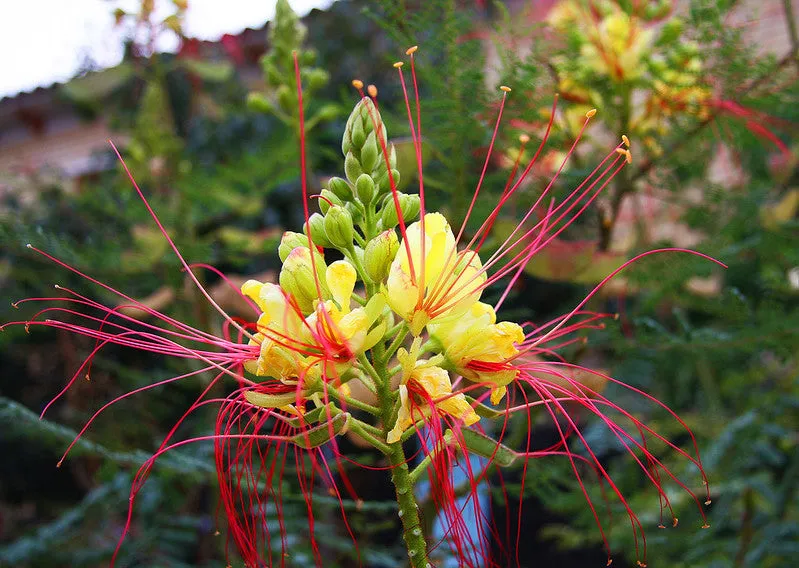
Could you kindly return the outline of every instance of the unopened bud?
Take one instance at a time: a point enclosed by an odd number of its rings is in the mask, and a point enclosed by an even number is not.
[[[386,137],[385,126],[379,113],[373,101],[368,98],[364,98],[355,105],[355,106],[347,121],[344,134],[342,141],[342,151],[344,155],[352,151],[356,156],[360,156],[361,149],[366,141],[367,136],[373,131],[379,130],[381,137],[385,142]]]
[[[285,110],[289,110],[294,109],[297,103],[296,97],[289,87],[286,85],[281,85],[277,90],[277,99],[280,106]]]
[[[339,206],[335,206],[330,208],[324,218],[324,226],[327,237],[333,246],[340,249],[349,249],[353,246],[354,229],[352,215],[343,207]]]
[[[343,205],[343,202],[331,191],[327,189],[323,189],[320,193],[319,206],[322,214],[326,214],[330,207],[336,205]]]
[[[415,194],[411,195],[403,194],[398,194],[398,199],[403,220],[407,222],[416,217],[420,211],[420,203],[419,196]],[[399,223],[395,204],[392,196],[388,196],[381,213],[381,218],[384,228],[393,228]]]
[[[354,183],[359,176],[364,173],[359,161],[352,152],[348,152],[345,158],[345,174],[347,178],[350,182]]]
[[[328,182],[328,189],[334,193],[339,199],[346,202],[352,200],[352,190],[346,180],[338,177],[332,177]]]
[[[364,129],[364,123],[360,120],[354,120],[351,127],[348,131],[353,148],[353,150],[360,150],[366,139],[367,134]]]
[[[307,235],[307,226],[310,226],[311,236],[314,245],[320,246],[324,248],[332,247],[332,244],[326,234],[324,224],[324,217],[318,213],[314,213],[310,217],[307,224],[303,229]]]
[[[319,299],[320,292],[324,295],[326,288],[324,284],[324,275],[326,268],[322,255],[317,252],[312,263],[310,250],[306,247],[296,247],[289,254],[284,262],[279,275],[279,284],[282,289],[293,296],[302,312],[307,314],[312,311],[315,300]],[[316,269],[317,277],[314,276],[314,264]]]
[[[393,169],[389,171],[391,172],[385,171],[377,178],[376,183],[378,187],[378,191],[382,193],[391,190],[392,186],[395,187],[400,183],[400,171]]]
[[[381,233],[367,244],[364,254],[364,268],[371,279],[376,282],[380,282],[387,277],[390,265],[394,258],[399,247],[399,240],[393,229]]]
[[[354,202],[347,202],[344,206],[347,211],[351,216],[354,224],[359,224],[363,221],[363,216],[361,212],[361,208]]]
[[[326,104],[318,110],[314,116],[315,122],[324,122],[332,120],[336,118],[341,114],[341,110],[339,106],[334,104]]]
[[[319,68],[315,68],[308,71],[307,75],[308,85],[310,89],[315,90],[323,87],[327,84],[329,80],[329,76],[328,72],[323,69]]]
[[[306,235],[290,231],[285,231],[282,237],[278,248],[278,252],[281,262],[284,262],[292,250],[298,247],[308,247],[308,239]]]
[[[371,173],[378,164],[378,161],[380,157],[380,149],[378,145],[375,132],[373,130],[368,136],[361,150],[361,154],[360,165],[365,172]]]
[[[250,92],[247,97],[247,106],[252,110],[262,113],[272,113],[274,109],[274,105],[263,93],[255,92]]]
[[[362,174],[357,179],[355,183],[357,198],[365,205],[369,205],[377,194],[375,183],[371,176],[367,174]]]

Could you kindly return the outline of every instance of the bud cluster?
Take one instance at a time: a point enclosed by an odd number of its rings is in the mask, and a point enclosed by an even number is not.
[[[333,248],[342,252],[367,278],[376,283],[385,280],[389,266],[399,246],[399,240],[394,230],[400,222],[398,208],[404,222],[408,223],[420,214],[420,197],[414,194],[392,193],[391,188],[399,182],[400,174],[396,167],[397,160],[395,146],[388,142],[386,127],[372,98],[364,97],[355,107],[348,119],[342,141],[342,152],[344,156],[344,177],[332,177],[319,195],[320,213],[312,214],[305,228],[306,236],[309,229],[314,244],[326,248]],[[307,236],[304,244],[298,245],[307,247]],[[286,240],[286,250],[290,246]]]

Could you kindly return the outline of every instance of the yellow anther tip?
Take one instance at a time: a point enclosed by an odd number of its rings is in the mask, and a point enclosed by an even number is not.
[[[597,111],[597,109],[592,109],[588,111],[587,111],[585,116],[590,119],[591,118],[596,115]]]
[[[519,138],[520,143],[525,144],[529,142],[530,138],[530,136],[524,133],[520,135]]]
[[[416,46],[409,47],[406,51],[406,55],[411,55],[415,53],[418,49],[418,45],[414,45]]]
[[[701,526],[702,529],[708,529],[710,528],[710,524],[706,523]]]
[[[709,506],[712,502],[710,499],[707,499],[704,503],[704,504]]]
[[[353,81],[352,79],[352,85],[357,89],[362,89],[364,85],[363,81],[362,81],[358,79],[354,79]]]
[[[503,85],[501,87],[500,85],[500,90],[501,90],[507,93],[507,92],[511,92],[512,89],[510,87]]]
[[[629,138],[625,135],[623,133],[622,138],[622,140],[626,147],[629,148],[630,148],[630,143]]]
[[[399,62],[395,62],[393,65],[394,68],[400,68],[405,64],[401,61],[397,61]]]
[[[375,85],[371,84],[367,86],[367,91],[370,97],[375,98],[378,94],[378,90]]]
[[[614,151],[620,155],[624,156],[625,159],[628,164],[632,164],[632,156],[629,150],[628,150],[624,148],[618,148]]]
[[[26,248],[30,248],[29,249],[33,248],[32,245],[33,244],[28,243],[27,245],[26,243]]]

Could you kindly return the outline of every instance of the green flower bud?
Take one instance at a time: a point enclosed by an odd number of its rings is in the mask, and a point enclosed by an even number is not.
[[[282,266],[279,276],[279,283],[282,289],[294,297],[303,313],[307,314],[312,311],[315,300],[319,299],[320,290],[323,297],[328,295],[327,288],[324,278],[326,267],[323,257],[320,253],[316,252],[312,264],[311,257],[311,251],[306,247],[296,247],[288,255]],[[314,278],[314,263],[318,277]],[[319,284],[319,291],[317,290],[317,280]]]
[[[265,75],[267,84],[273,87],[276,87],[282,84],[282,76],[278,68],[270,59],[266,58],[262,60],[262,66],[264,74]]]
[[[274,109],[274,105],[263,93],[255,92],[250,92],[247,97],[247,106],[252,110],[263,113],[272,113]]]
[[[345,161],[345,174],[347,178],[350,182],[354,183],[359,176],[364,173],[358,160],[352,152],[348,152],[346,156]]]
[[[683,22],[678,18],[673,18],[666,22],[663,26],[661,30],[660,36],[657,41],[657,45],[663,46],[672,44],[678,41],[683,29]]]
[[[332,177],[328,182],[328,189],[334,193],[339,199],[346,202],[352,200],[352,190],[346,180],[338,177]]]
[[[318,123],[332,120],[338,117],[341,112],[341,108],[336,104],[327,104],[322,106],[314,116],[314,120]]]
[[[317,55],[315,51],[311,49],[307,49],[302,51],[300,55],[300,60],[302,65],[306,67],[310,67],[316,63]]]
[[[327,84],[329,80],[329,76],[328,72],[323,69],[319,68],[315,68],[308,71],[307,75],[308,85],[310,89],[315,90],[319,89],[323,87]]]
[[[654,2],[648,4],[644,10],[643,19],[646,20],[656,20],[667,16],[671,10],[671,2],[668,0],[662,0],[656,3]]]
[[[290,110],[294,108],[297,103],[296,96],[287,85],[281,85],[277,90],[277,96],[278,102],[281,107],[286,110]]]
[[[360,156],[361,149],[365,143],[368,135],[373,131],[379,130],[380,134],[384,141],[386,140],[386,129],[381,117],[371,98],[366,97],[357,103],[354,108],[347,121],[343,138],[342,139],[342,151],[345,156],[351,151],[355,153],[356,157]],[[380,143],[376,140],[379,149]]]
[[[392,169],[396,169],[397,165],[397,160],[396,149],[393,143],[388,145],[389,157],[389,164]],[[385,161],[381,160],[381,162],[385,169]]]
[[[307,225],[310,225],[311,235],[313,243],[318,246],[325,248],[331,247],[332,245],[326,234],[324,224],[324,218],[319,213],[315,213],[310,216],[308,223],[303,228],[303,232],[307,233]]]
[[[410,195],[399,193],[398,198],[403,219],[407,222],[415,218],[420,213],[420,203],[419,196],[415,194]],[[398,220],[396,208],[392,195],[386,197],[381,213],[381,219],[384,228],[393,228],[398,224]]]
[[[331,191],[327,189],[323,189],[320,194],[319,205],[321,211],[323,215],[326,214],[330,207],[334,205],[343,205],[343,202]]]
[[[359,120],[354,120],[352,126],[349,132],[352,145],[354,150],[360,150],[365,142],[367,134],[364,130],[363,122]]]
[[[354,224],[358,224],[362,222],[363,216],[361,210],[356,203],[351,201],[352,202],[346,202],[344,206],[347,211],[351,216]]]
[[[357,198],[365,205],[369,205],[376,195],[376,188],[373,178],[368,174],[362,174],[357,179],[355,183]]]
[[[292,250],[298,247],[308,247],[308,239],[306,235],[290,231],[285,231],[282,237],[278,248],[278,252],[281,262],[284,262]]]
[[[382,281],[387,277],[390,265],[396,255],[399,245],[399,240],[394,230],[388,230],[381,233],[367,244],[364,254],[364,268],[371,279],[376,282]]]
[[[385,171],[377,177],[376,184],[380,193],[392,190],[390,189],[392,180],[395,187],[400,184],[400,173],[397,169],[392,169],[390,178],[388,171]]]
[[[378,145],[374,131],[368,135],[368,136],[361,150],[361,155],[360,164],[364,171],[370,173],[379,165],[378,161],[380,157],[380,149]]]
[[[324,225],[325,231],[329,240],[334,247],[341,249],[348,249],[352,247],[354,234],[353,220],[351,214],[343,207],[339,206],[335,206],[330,208],[324,218]]]

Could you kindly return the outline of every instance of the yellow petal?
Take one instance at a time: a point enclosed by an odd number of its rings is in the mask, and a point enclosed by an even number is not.
[[[454,417],[461,420],[468,426],[479,421],[479,417],[467,401],[462,393],[452,396],[452,387],[448,372],[440,367],[430,366],[415,369],[411,374],[411,379],[421,386],[434,401],[437,408]]]
[[[501,402],[505,395],[507,390],[506,386],[499,386],[501,387],[496,387],[491,391],[490,400],[493,405],[497,405]]]
[[[326,270],[326,279],[328,287],[333,298],[343,312],[348,313],[352,294],[354,290],[357,278],[356,270],[348,261],[340,260],[332,263]]]
[[[409,399],[407,387],[406,385],[400,385],[399,388],[400,402],[400,406],[396,422],[394,426],[387,436],[387,443],[394,443],[400,440],[403,432],[414,423],[410,416]]]

